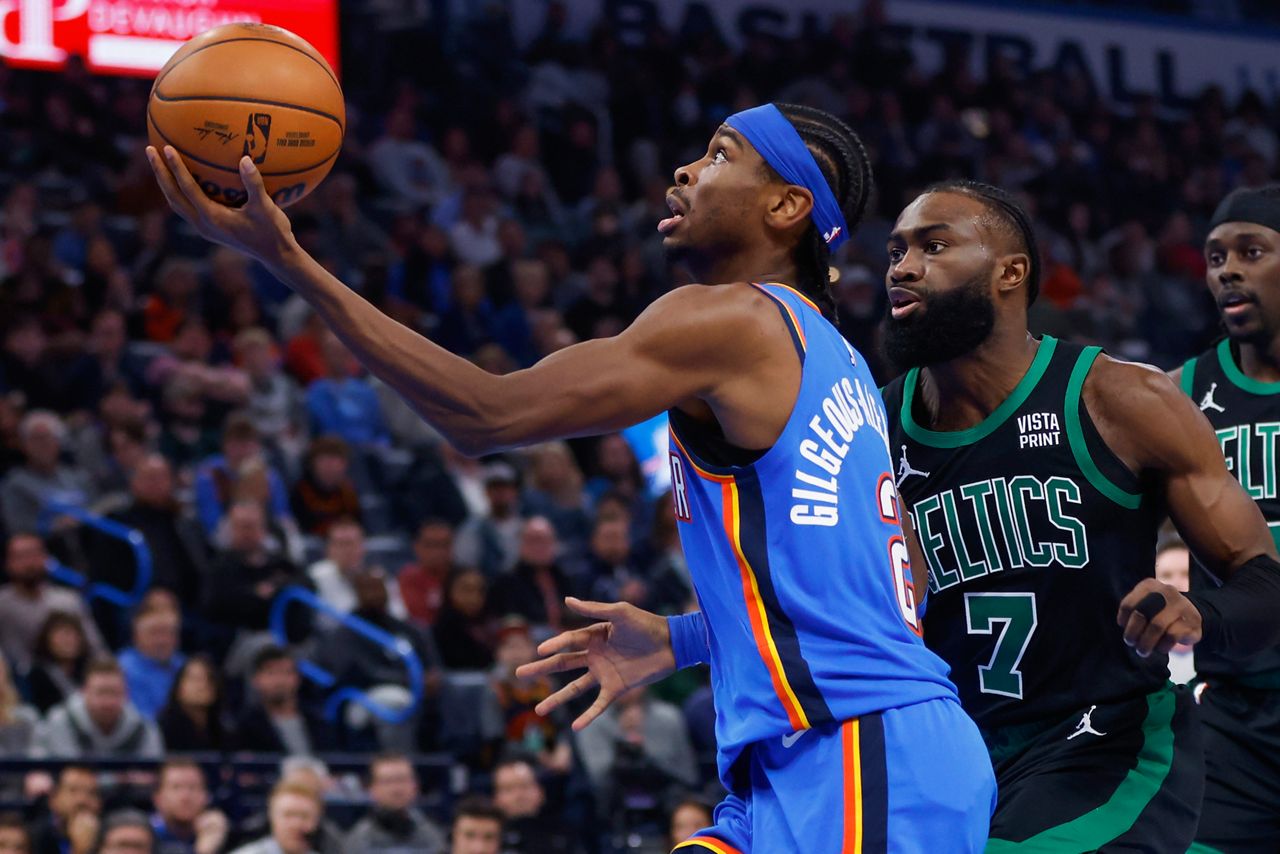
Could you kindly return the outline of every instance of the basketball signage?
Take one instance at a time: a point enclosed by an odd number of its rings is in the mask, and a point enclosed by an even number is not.
[[[153,77],[185,41],[211,28],[234,22],[268,23],[286,28],[314,45],[336,71],[338,67],[337,0],[0,0],[0,59],[12,66],[55,70],[63,68],[72,54],[81,57],[91,72]]]

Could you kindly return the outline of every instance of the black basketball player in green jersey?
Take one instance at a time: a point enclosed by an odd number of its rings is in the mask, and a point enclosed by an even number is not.
[[[1280,186],[1235,191],[1222,202],[1212,218],[1205,248],[1208,285],[1216,301],[1228,336],[1209,351],[1185,363],[1173,376],[1216,430],[1228,466],[1263,513],[1275,537],[1280,533],[1280,501],[1277,484],[1277,439],[1280,435]],[[1206,757],[1206,790],[1195,852],[1274,852],[1280,849],[1280,646],[1241,659],[1196,648],[1197,688]],[[1210,571],[1193,563],[1192,590],[1214,589],[1219,582]]]
[[[974,182],[953,182],[932,188],[903,210],[890,237],[888,355],[909,372],[885,388],[899,493],[909,509],[929,572],[925,641],[948,661],[963,704],[984,731],[1000,790],[987,852],[1186,851],[1197,826],[1203,781],[1203,759],[1189,694],[1168,684],[1165,653],[1176,642],[1204,642],[1238,655],[1280,641],[1280,565],[1261,513],[1226,469],[1211,427],[1165,374],[1062,341],[1029,335],[1026,314],[1038,286],[1038,253],[1026,214],[1004,191]],[[1152,578],[1157,526],[1167,511],[1199,558],[1229,582],[1219,590],[1185,596]]]

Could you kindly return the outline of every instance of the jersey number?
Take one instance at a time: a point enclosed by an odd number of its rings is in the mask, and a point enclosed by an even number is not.
[[[1019,699],[1023,699],[1023,680],[1019,665],[1038,623],[1035,593],[966,593],[964,598],[968,633],[972,635],[990,635],[994,633],[996,623],[1001,625],[993,654],[988,664],[979,666],[979,683],[981,692]]]
[[[917,612],[914,585],[912,581],[909,552],[902,535],[896,533],[887,541],[896,599],[901,615],[913,633],[922,637],[922,629]],[[877,499],[882,520],[900,525],[899,504],[896,487],[890,475],[886,473],[880,477],[877,487]]]

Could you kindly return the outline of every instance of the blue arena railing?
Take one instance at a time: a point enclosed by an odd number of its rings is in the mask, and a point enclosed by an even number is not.
[[[107,536],[124,541],[132,550],[136,561],[134,582],[131,589],[124,590],[109,584],[91,581],[83,574],[51,557],[48,563],[51,577],[57,581],[77,589],[89,599],[100,598],[128,611],[138,604],[150,586],[153,574],[151,553],[141,533],[118,522],[90,512],[77,505],[51,500],[44,506],[37,523],[42,536],[51,532],[55,518],[66,516]]]
[[[327,690],[335,689],[325,702],[324,715],[330,721],[336,720],[343,704],[347,702],[354,702],[385,723],[392,724],[404,723],[415,715],[423,700],[423,667],[417,653],[407,641],[393,636],[367,621],[351,614],[340,611],[307,589],[297,586],[287,586],[280,591],[272,604],[269,623],[270,631],[281,645],[288,645],[285,614],[292,603],[298,603],[327,616],[359,635],[377,644],[403,661],[407,672],[411,702],[400,709],[392,709],[370,697],[365,691],[351,686],[339,686],[334,675],[314,662],[303,660],[298,662],[299,672],[306,678]]]

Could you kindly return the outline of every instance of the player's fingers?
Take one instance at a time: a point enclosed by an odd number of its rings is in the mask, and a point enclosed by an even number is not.
[[[564,704],[576,698],[598,684],[595,675],[589,672],[579,677],[558,690],[537,704],[534,710],[540,715],[544,716]]]
[[[1135,646],[1148,624],[1148,621],[1140,614],[1135,611],[1130,614],[1124,628],[1123,637],[1126,644],[1131,647]]]
[[[171,170],[158,151],[152,146],[148,146],[146,150],[146,156],[162,192],[171,208],[189,222],[194,222],[196,213],[175,182]]]
[[[523,679],[529,679],[560,672],[585,668],[588,662],[588,655],[586,651],[558,654],[519,666],[514,673],[517,677]]]
[[[573,722],[572,729],[576,732],[580,731],[590,724],[612,704],[613,695],[608,695],[602,690],[598,695],[594,703]]]
[[[584,649],[589,645],[594,633],[592,627],[563,632],[544,641],[538,646],[537,651],[539,655],[548,656],[552,654],[569,650],[579,650]]]
[[[1137,611],[1145,618],[1149,620],[1165,606],[1165,599],[1159,588],[1159,583],[1154,579],[1145,579],[1123,598],[1118,608],[1117,625],[1125,625],[1133,612]]]
[[[579,614],[601,620],[606,620],[617,613],[620,603],[604,603],[586,600],[581,600],[574,597],[566,597],[565,601],[569,608]]]
[[[270,196],[267,191],[261,174],[250,157],[246,155],[241,158],[239,165],[240,174],[247,194],[246,205],[252,205],[256,207],[263,207],[266,203],[271,201]]]
[[[164,152],[165,160],[176,184],[184,197],[200,219],[206,218],[209,206],[213,205],[202,191],[179,154],[172,146],[164,146]]]
[[[1168,612],[1162,612],[1149,621],[1134,645],[1135,650],[1141,657],[1147,657],[1152,653],[1163,638],[1167,635],[1169,630],[1177,621],[1177,616]]]

